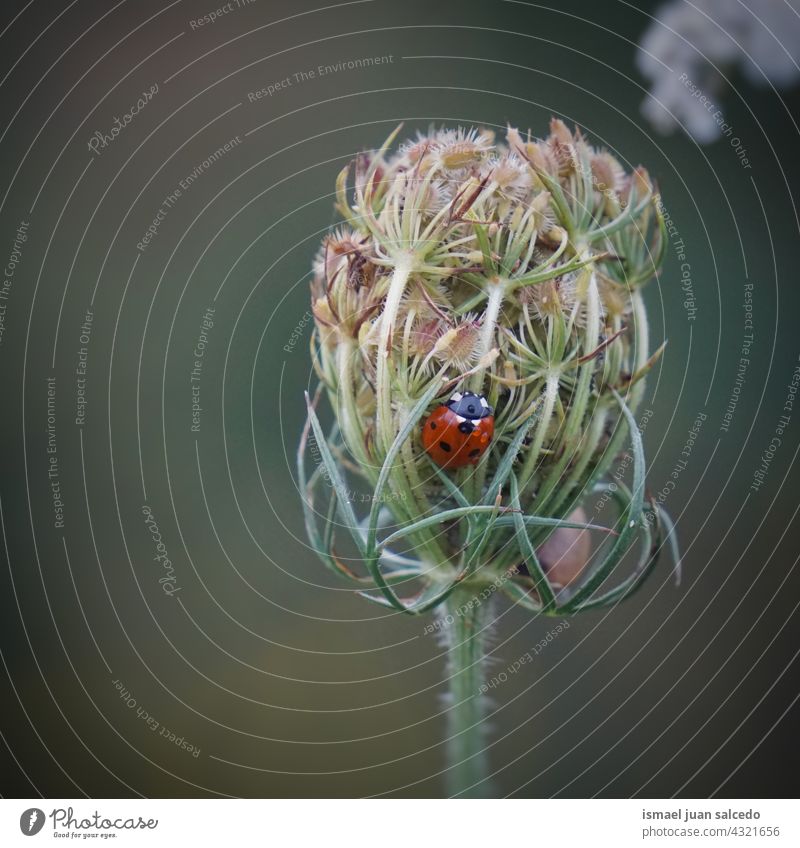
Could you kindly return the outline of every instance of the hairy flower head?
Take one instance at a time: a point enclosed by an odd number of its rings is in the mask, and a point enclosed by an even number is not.
[[[662,513],[643,498],[644,455],[633,416],[652,362],[641,286],[657,271],[666,241],[651,179],[642,167],[627,172],[616,158],[554,118],[547,137],[539,139],[509,127],[503,142],[484,129],[433,129],[392,151],[397,130],[377,152],[362,155],[339,175],[336,205],[346,224],[325,239],[314,266],[315,368],[337,420],[322,460],[326,473],[309,477],[305,498],[309,531],[323,560],[337,574],[380,593],[369,598],[407,612],[421,612],[441,602],[455,586],[503,580],[503,591],[532,610],[572,612],[615,600],[637,587],[652,564],[651,548],[661,531]],[[482,395],[494,414],[493,440],[475,465],[456,470],[437,466],[420,441],[421,422],[456,391]],[[620,484],[601,514],[592,514],[597,553],[567,581],[550,579],[535,555],[553,532],[577,524],[568,519],[603,478],[627,438],[636,459],[631,485]],[[647,554],[632,575],[609,594],[597,595],[606,577],[638,533]],[[334,522],[344,524],[367,571],[359,577],[333,550]],[[346,498],[348,474],[373,490],[368,516],[358,519]],[[316,508],[315,493],[320,479],[331,480],[330,508]],[[411,581],[419,594],[403,601],[394,586]],[[315,440],[324,439],[313,403],[308,410]]]

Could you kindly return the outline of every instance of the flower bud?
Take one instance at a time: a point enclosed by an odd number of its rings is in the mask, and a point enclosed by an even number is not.
[[[482,128],[432,130],[390,152],[397,130],[376,153],[363,154],[337,179],[336,206],[347,223],[327,236],[313,266],[312,311],[316,327],[315,367],[337,418],[334,442],[323,456],[335,499],[325,512],[327,522],[349,521],[356,547],[364,553],[371,577],[353,577],[333,551],[333,526],[317,538],[330,540],[323,560],[340,575],[376,585],[389,605],[405,609],[383,577],[398,560],[425,588],[421,596],[439,598],[435,587],[467,585],[516,571],[522,562],[525,601],[550,611],[566,596],[577,609],[582,601],[591,544],[589,529],[552,528],[569,510],[571,523],[586,523],[585,513],[574,506],[603,477],[631,432],[628,418],[641,397],[652,354],[647,348],[646,310],[638,288],[653,275],[661,236],[652,182],[644,167],[628,175],[608,151],[594,148],[582,134],[554,118],[547,138],[538,140],[509,127],[504,143]],[[379,543],[376,508],[356,522],[353,506],[341,503],[348,474],[374,490],[370,503],[381,505],[381,525],[394,522],[408,555],[391,554],[391,543]],[[617,514],[634,516],[634,529],[646,532],[640,490]],[[538,548],[542,571],[530,554]]]

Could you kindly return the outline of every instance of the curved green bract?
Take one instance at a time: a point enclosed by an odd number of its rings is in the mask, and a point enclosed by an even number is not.
[[[491,550],[514,548],[517,563],[524,563],[532,579],[509,576],[501,589],[516,604],[537,613],[566,615],[611,606],[629,597],[641,587],[655,565],[665,542],[670,543],[676,563],[680,562],[671,521],[661,508],[644,500],[645,461],[641,435],[633,415],[619,393],[611,389],[628,431],[633,459],[632,489],[617,480],[613,495],[621,507],[615,528],[522,512],[519,485],[513,466],[528,429],[523,427],[508,444],[491,481],[478,503],[471,503],[445,470],[430,462],[430,469],[455,507],[438,508],[379,539],[377,521],[392,465],[442,387],[434,384],[415,403],[385,457],[377,480],[367,520],[359,522],[348,496],[347,483],[322,430],[312,402],[308,401],[308,421],[298,452],[297,463],[306,527],[313,548],[331,572],[362,588],[360,594],[371,601],[401,613],[416,615],[429,611],[445,601],[456,588],[474,581],[476,586],[485,584],[495,572],[491,567]],[[604,532],[614,542],[583,582],[564,598],[553,589],[541,564],[530,534],[534,528],[551,532],[561,527]],[[380,556],[396,543],[446,523],[455,528],[463,520],[467,530],[461,565],[452,564],[442,573],[442,563],[401,562],[404,568],[381,570]],[[332,551],[336,514],[352,538],[367,571],[366,577],[355,574]],[[617,585],[600,595],[596,594],[638,539],[643,550],[633,571]],[[319,532],[313,497],[315,486],[326,476],[332,487],[323,534]],[[304,457],[309,429],[318,444],[322,464],[309,479],[305,474]],[[399,597],[392,585],[417,579],[424,580],[423,589],[411,600]],[[503,506],[500,494],[508,483],[508,503]],[[489,566],[483,561],[488,551]]]

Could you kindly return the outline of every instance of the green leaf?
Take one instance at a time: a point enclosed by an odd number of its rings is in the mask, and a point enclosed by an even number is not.
[[[580,529],[595,530],[618,536],[619,534],[612,529],[604,526],[590,523],[582,523],[569,521],[562,519],[523,514],[521,517],[524,524],[532,526],[575,529]],[[496,526],[514,526],[515,522],[515,518],[508,516],[500,516],[496,522]]]
[[[419,615],[429,611],[443,602],[460,585],[462,578],[460,574],[450,583],[443,588],[439,585],[433,583],[427,587],[412,601],[403,604],[402,612],[412,615]],[[366,592],[358,592],[360,596],[386,608],[395,608],[393,604],[384,597],[372,595]]]
[[[486,289],[481,289],[456,308],[452,313],[456,316],[460,316],[477,308],[480,303],[488,297],[488,293]]]
[[[495,273],[497,269],[494,261],[486,229],[480,224],[473,221],[472,224],[475,232],[479,247],[483,255],[484,267],[491,273]]]
[[[534,271],[521,277],[516,277],[508,282],[509,291],[513,291],[523,286],[541,283],[562,275],[569,273],[596,262],[601,254],[597,254],[584,259],[576,257],[565,263],[564,264],[538,271]]]
[[[325,537],[321,537],[318,529],[314,505],[313,494],[316,484],[319,480],[319,476],[315,474],[314,479],[310,482],[306,479],[304,459],[308,433],[309,418],[299,444],[297,455],[297,464],[298,486],[301,496],[306,530],[311,547],[326,567],[337,576],[357,585],[363,585],[368,579],[359,577],[346,568],[336,557],[332,555],[330,545],[332,525],[330,511],[328,517]],[[331,495],[331,506],[335,506],[335,493]]]
[[[432,401],[443,388],[444,381],[440,379],[434,379],[413,407],[406,420],[394,439],[387,453],[381,468],[375,487],[369,517],[366,545],[367,551],[371,552],[375,550],[378,517],[382,502],[383,493],[392,470],[394,462],[398,455],[404,443],[425,412]]]
[[[568,233],[573,234],[575,227],[575,223],[561,186],[559,182],[551,177],[547,172],[536,168],[531,164],[539,177],[551,195],[553,200],[556,212],[561,224]]]
[[[580,219],[577,225],[579,230],[583,230],[592,223],[591,209],[594,190],[592,179],[592,175],[591,162],[589,156],[584,148],[578,148],[580,162],[579,173],[582,179],[582,193],[580,199],[576,201],[581,208]]]
[[[475,526],[471,527],[471,531],[465,550],[465,570],[468,577],[476,571],[479,559],[492,540],[492,534],[498,517],[502,510],[498,496],[493,506],[493,511],[485,523],[481,520],[475,522]]]
[[[520,550],[529,572],[533,579],[543,605],[543,611],[548,612],[554,609],[556,605],[555,597],[546,575],[541,565],[528,535],[522,512],[515,512],[513,516],[516,537]],[[520,510],[519,489],[516,475],[511,474],[510,478],[511,486],[511,499],[512,507]]]
[[[442,511],[421,519],[394,532],[379,544],[381,548],[389,545],[402,538],[420,530],[440,523],[469,515],[495,512],[496,506],[480,506],[470,505],[465,507],[460,507]]]
[[[328,445],[321,426],[307,392],[305,394],[309,418],[322,460],[337,496],[337,503],[343,522],[350,533],[359,551],[363,556],[365,551],[364,542],[358,527],[358,522],[349,499],[349,493]]]
[[[533,218],[529,209],[524,223],[524,227],[508,240],[502,259],[502,273],[508,277],[512,274],[517,263],[524,250],[528,249],[533,232]]]
[[[650,202],[652,198],[652,192],[647,193],[644,200],[634,206],[636,200],[634,191],[632,186],[630,202],[626,206],[622,213],[613,220],[602,226],[596,229],[590,230],[586,233],[586,237],[589,242],[594,242],[600,239],[608,237],[620,230],[631,221],[640,215]]]
[[[659,520],[666,527],[666,540],[670,547],[675,575],[675,585],[679,586],[681,581],[682,563],[682,557],[676,531],[675,525],[667,511],[660,505],[656,505],[655,508]]]
[[[468,508],[472,506],[463,493],[460,487],[428,456],[428,461],[431,468],[458,506],[464,508]],[[468,524],[468,531],[465,549],[469,550],[479,532],[479,523],[476,518],[468,513],[466,517]]]
[[[519,605],[528,610],[540,614],[543,612],[542,606],[535,601],[526,587],[512,580],[510,580],[502,586],[502,590],[515,604]]]
[[[409,612],[409,607],[394,592],[387,583],[380,569],[380,552],[376,540],[378,519],[383,493],[395,460],[405,441],[438,391],[442,388],[442,381],[434,380],[412,409],[406,421],[399,431],[385,457],[374,491],[372,505],[370,510],[365,551],[365,564],[377,587],[391,606],[400,611]],[[385,547],[386,542],[380,547]]]
[[[576,592],[569,601],[560,608],[564,612],[573,612],[580,606],[587,601],[605,580],[633,543],[633,539],[640,528],[644,504],[645,460],[641,435],[635,420],[627,405],[613,387],[611,390],[625,418],[629,432],[634,459],[632,492],[627,506],[623,511],[620,517],[623,522],[623,527],[612,549],[607,555],[602,565]]]
[[[635,569],[620,585],[597,597],[589,599],[578,606],[575,611],[578,612],[610,606],[628,598],[636,592],[643,584],[654,568],[657,563],[659,550],[662,544],[662,536],[656,509],[651,512],[656,519],[656,534],[654,539],[647,521],[643,520],[641,527],[642,533],[642,553]]]
[[[511,472],[513,464],[518,455],[524,441],[536,420],[536,416],[532,414],[524,426],[519,429],[506,449],[483,499],[484,504],[494,497],[496,497],[496,493],[501,490]]]
[[[461,490],[443,470],[428,456],[428,461],[431,468],[447,490],[449,495],[453,498],[460,507],[468,507],[472,505],[466,498]]]

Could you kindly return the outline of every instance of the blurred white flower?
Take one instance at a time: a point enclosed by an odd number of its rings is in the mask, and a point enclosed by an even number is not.
[[[682,123],[689,134],[700,143],[709,143],[719,137],[724,120],[721,109],[714,101],[723,89],[723,75],[736,65],[751,82],[765,87],[769,81],[777,87],[786,87],[800,79],[800,0],[672,0],[657,12],[656,19],[643,35],[637,59],[640,70],[651,82],[651,92],[642,105],[642,113],[660,132],[671,132]]]

